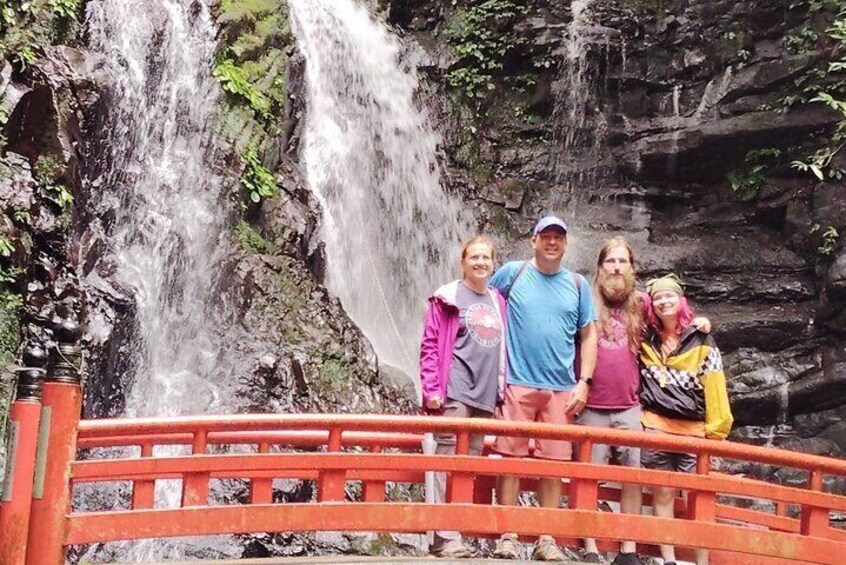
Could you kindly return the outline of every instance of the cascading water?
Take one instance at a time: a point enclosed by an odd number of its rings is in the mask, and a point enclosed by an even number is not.
[[[132,290],[136,302],[138,333],[126,412],[133,416],[205,413],[221,408],[226,364],[212,329],[216,318],[215,291],[219,265],[225,249],[222,236],[226,221],[220,179],[212,173],[210,150],[218,88],[211,76],[216,31],[207,6],[196,0],[91,0],[88,4],[88,23],[92,48],[106,55],[118,80],[113,93],[107,148],[110,167],[103,184],[107,197],[115,198],[114,221],[109,244],[120,282]]]
[[[327,283],[374,346],[381,361],[402,368],[408,375],[416,375],[418,346],[426,297],[435,287],[455,277],[458,240],[472,234],[471,211],[463,211],[440,187],[436,150],[439,139],[427,122],[426,114],[413,103],[418,83],[413,72],[401,69],[399,41],[362,6],[351,0],[289,0],[296,41],[307,62],[308,109],[302,154],[310,185],[322,203],[328,262]]]
[[[86,8],[91,47],[106,56],[116,80],[112,90],[103,158],[109,167],[102,179],[102,198],[110,202],[103,221],[109,233],[109,255],[119,285],[131,292],[136,305],[137,338],[132,346],[131,372],[125,408],[128,416],[158,416],[232,411],[226,383],[233,381],[218,338],[212,328],[226,325],[217,293],[220,265],[226,253],[226,208],[221,179],[215,175],[211,153],[218,89],[211,72],[215,46],[215,28],[208,6],[199,0],[90,0]],[[182,541],[125,543],[90,549],[82,561],[146,561],[185,556],[227,556],[202,539],[196,552]],[[177,505],[181,490],[178,482],[156,481],[156,507]],[[120,505],[120,491],[110,490],[88,493],[85,499]],[[160,456],[177,455],[179,448],[160,448],[153,454]]]
[[[590,107],[596,100],[594,79],[595,69],[591,68],[589,57],[590,46],[597,42],[597,28],[592,25],[591,7],[593,0],[572,0],[571,5],[571,21],[568,25],[559,77],[554,84],[555,104],[553,119],[555,125],[554,134],[555,151],[553,168],[556,182],[564,185],[569,190],[590,181],[597,161],[596,154],[604,139],[604,119],[601,113]]]

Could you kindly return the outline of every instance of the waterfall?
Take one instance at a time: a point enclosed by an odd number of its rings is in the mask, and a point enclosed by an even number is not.
[[[221,178],[216,175],[212,152],[218,89],[211,75],[216,44],[214,23],[207,4],[197,0],[90,0],[86,6],[91,48],[106,56],[115,79],[102,141],[103,153],[99,158],[109,166],[100,180],[101,219],[109,241],[108,258],[118,285],[132,294],[136,308],[136,338],[129,349],[133,358],[128,371],[127,416],[158,416],[213,413],[233,410],[226,383],[234,380],[214,327],[227,327],[218,291],[219,267],[228,250],[226,235],[227,213]],[[127,542],[89,548],[81,562],[144,562],[176,557],[228,556],[224,545],[205,539]],[[121,489],[101,486],[85,491],[85,484],[78,493],[84,504],[121,505]],[[177,507],[181,491],[180,481],[156,481],[156,507]],[[155,448],[155,456],[172,456],[182,453],[180,446]]]
[[[211,76],[216,30],[206,4],[195,0],[92,0],[88,3],[87,18],[91,47],[107,56],[117,82],[111,94],[109,130],[105,135],[106,159],[110,167],[103,180],[102,197],[113,201],[109,252],[121,285],[131,290],[136,303],[138,336],[132,348],[134,357],[126,410],[130,416],[206,413],[219,409],[225,388],[226,364],[212,329],[218,319],[215,292],[219,266],[225,247],[223,236],[226,220],[220,179],[212,171],[210,150],[218,88]]]
[[[554,180],[568,190],[589,185],[594,179],[600,148],[604,140],[605,123],[602,113],[598,111],[595,79],[596,69],[591,66],[589,56],[591,46],[602,42],[607,50],[609,41],[608,30],[593,25],[591,8],[593,0],[571,0],[571,20],[568,25],[563,50],[563,57],[558,77],[553,86],[555,105],[553,112],[554,129],[553,133],[554,147],[553,162]]]
[[[399,367],[412,377],[417,375],[417,356],[426,298],[436,286],[456,277],[459,240],[472,234],[472,212],[462,209],[441,190],[436,152],[439,139],[414,99],[418,83],[413,71],[402,68],[400,42],[361,5],[351,0],[289,0],[293,30],[306,61],[308,100],[302,159],[306,166],[308,182],[323,206],[323,232],[328,258],[327,286],[339,297],[348,313],[371,341],[381,361]]]

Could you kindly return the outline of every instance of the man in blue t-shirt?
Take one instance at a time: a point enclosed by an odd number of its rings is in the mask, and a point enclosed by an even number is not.
[[[571,424],[573,415],[582,410],[587,399],[597,355],[597,335],[591,287],[583,277],[562,267],[561,262],[567,247],[567,227],[559,217],[546,216],[536,224],[531,241],[535,256],[528,262],[520,261],[505,263],[489,282],[507,297],[507,324],[508,378],[501,418],[513,421],[535,421],[556,424]],[[571,442],[536,438],[534,457],[570,461],[572,454]],[[539,479],[537,495],[542,507],[559,508],[561,484],[558,478]],[[494,450],[506,456],[524,457],[529,455],[529,438],[503,437],[497,439]],[[536,560],[559,561],[566,558],[552,536],[541,535],[531,556]],[[497,485],[498,504],[517,505],[519,493],[519,477],[502,476]],[[494,557],[516,559],[519,555],[516,533],[505,533],[499,538]],[[580,339],[580,368],[577,376],[573,366],[577,333]]]

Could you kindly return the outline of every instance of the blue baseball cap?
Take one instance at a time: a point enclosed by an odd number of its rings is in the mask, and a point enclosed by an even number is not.
[[[567,227],[564,221],[558,217],[553,215],[549,215],[540,219],[536,224],[533,231],[533,235],[537,235],[546,229],[552,227],[559,227],[566,235],[567,231]]]

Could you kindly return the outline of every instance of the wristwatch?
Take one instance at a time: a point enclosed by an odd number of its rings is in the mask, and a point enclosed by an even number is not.
[[[591,387],[593,382],[593,377],[584,377],[580,379],[580,382],[582,382],[586,383],[588,387]]]

